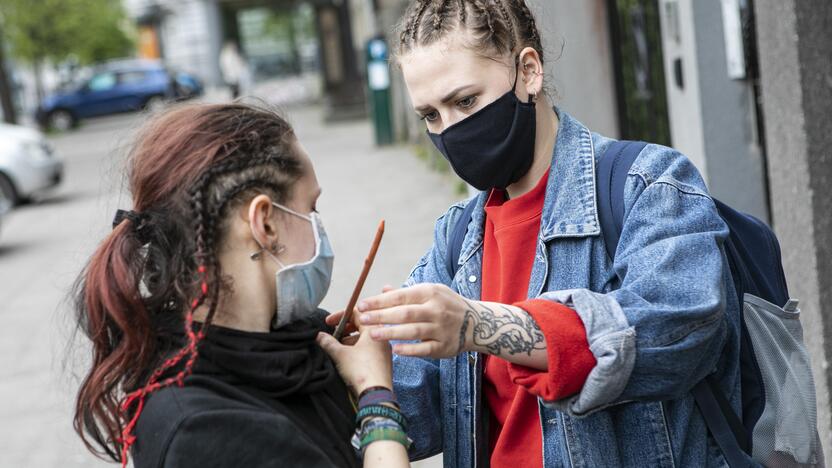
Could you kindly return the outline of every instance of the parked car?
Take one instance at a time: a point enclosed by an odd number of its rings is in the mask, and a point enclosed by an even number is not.
[[[132,60],[115,62],[98,67],[90,78],[74,86],[46,97],[41,103],[36,112],[36,119],[43,128],[66,130],[77,125],[80,120],[85,118],[158,107],[171,100],[187,99],[203,94],[203,86],[199,79],[189,74],[167,68],[159,61]]]
[[[0,191],[0,232],[2,231],[2,227],[3,219],[6,214],[11,208],[11,202],[5,198],[4,192]]]
[[[14,125],[0,124],[0,198],[5,199],[7,204],[13,206],[29,199],[59,184],[63,176],[63,161],[54,154],[51,146],[41,133],[35,129]]]

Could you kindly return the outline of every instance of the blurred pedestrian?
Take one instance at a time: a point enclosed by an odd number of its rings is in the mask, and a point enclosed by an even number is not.
[[[363,452],[365,468],[407,467],[405,423],[393,394],[390,347],[364,334],[346,351],[324,332],[331,332],[318,306],[329,286],[334,256],[315,205],[321,191],[311,162],[288,123],[273,111],[242,104],[181,106],[156,118],[145,127],[131,153],[128,171],[133,210],[116,212],[112,230],[93,255],[75,286],[78,326],[91,341],[93,361],[78,394],[74,426],[89,449],[126,465],[130,454],[136,468],[168,466],[181,468],[302,466],[307,467],[358,467]],[[317,342],[339,357],[348,357],[361,367],[340,366],[345,382]]]
[[[247,62],[241,53],[237,44],[232,41],[227,41],[224,45],[220,53],[219,62],[222,77],[225,83],[229,87],[233,100],[247,92],[251,81],[249,66]]]

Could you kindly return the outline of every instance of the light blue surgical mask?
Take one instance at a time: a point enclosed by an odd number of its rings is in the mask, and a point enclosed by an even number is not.
[[[326,294],[330,285],[334,259],[334,255],[329,241],[318,214],[313,212],[308,215],[304,215],[277,203],[272,203],[275,207],[311,223],[315,239],[315,254],[311,259],[305,262],[291,265],[285,265],[271,252],[267,249],[263,249],[281,268],[276,274],[277,311],[273,323],[273,328],[279,328],[315,313]]]

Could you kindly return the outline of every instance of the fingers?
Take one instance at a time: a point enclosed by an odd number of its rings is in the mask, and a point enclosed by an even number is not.
[[[342,316],[344,315],[344,311],[339,311],[329,314],[325,319],[325,323],[330,326],[336,327],[340,321]],[[355,322],[355,318],[358,314],[354,312],[349,323],[348,322],[343,333],[348,334],[353,332],[358,331],[357,324]]]
[[[339,322],[344,313],[344,311],[340,311],[329,314],[325,319],[326,324],[332,326],[336,326]]]
[[[353,345],[359,340],[360,336],[359,334],[353,334],[343,338],[341,341],[342,344],[347,346],[351,346]]]
[[[439,344],[435,341],[424,341],[426,342],[396,344],[393,348],[393,352],[401,356],[424,357],[430,357],[436,354]]]
[[[328,334],[323,332],[319,332],[316,338],[316,341],[321,348],[335,361],[337,362],[344,345],[340,344],[335,338]]]
[[[435,285],[429,284],[420,284],[409,287],[398,289],[392,289],[379,295],[364,299],[359,302],[358,307],[359,311],[364,312],[372,310],[384,309],[401,305],[424,303],[424,299],[429,296],[431,288]]]
[[[382,293],[386,293],[394,290],[397,289],[390,285],[384,285],[382,289]]]
[[[425,340],[433,337],[431,324],[425,323],[418,323],[414,324],[410,324],[387,327],[381,327],[370,329],[370,336],[377,341],[404,340]]]
[[[383,325],[400,324],[430,321],[431,310],[423,305],[402,305],[380,310],[358,314],[360,323],[364,325]]]

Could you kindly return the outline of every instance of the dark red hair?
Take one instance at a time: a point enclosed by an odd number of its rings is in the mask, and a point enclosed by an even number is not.
[[[290,125],[273,110],[245,104],[180,106],[153,119],[142,129],[128,161],[129,187],[137,217],[125,219],[104,239],[75,283],[74,296],[79,327],[91,341],[92,362],[78,392],[74,422],[75,429],[91,452],[126,465],[134,427],[148,394],[167,385],[182,384],[198,354],[198,344],[214,314],[224,283],[214,247],[223,234],[225,209],[264,191],[278,201],[285,200],[303,168],[294,151],[294,135]],[[187,345],[173,352],[163,346],[161,324],[175,322],[184,326]],[[192,327],[193,313],[202,303],[209,307],[203,326]]]

